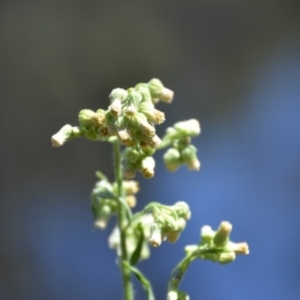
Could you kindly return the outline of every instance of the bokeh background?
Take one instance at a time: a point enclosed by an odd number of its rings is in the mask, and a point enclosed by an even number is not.
[[[176,245],[165,244],[152,251],[152,258],[139,266],[153,283],[157,299],[164,299],[168,275],[183,255],[184,245],[198,242],[200,226],[208,224],[216,228],[223,219],[233,223],[232,240],[249,242],[251,254],[225,266],[199,261],[193,263],[182,285],[182,289],[188,291],[192,299],[228,300],[279,299],[300,299],[300,133],[300,4],[299,0],[269,1],[208,0],[204,1],[114,1],[73,0],[57,1],[1,0],[0,5],[0,166],[1,170],[0,207],[0,300],[122,299],[121,281],[114,252],[108,249],[107,238],[114,222],[104,232],[94,231],[89,199],[96,178],[94,173],[98,168],[112,178],[112,157],[110,145],[77,140],[58,149],[51,147],[50,137],[65,123],[76,124],[78,111],[83,108],[107,108],[109,92],[116,87],[126,88],[157,77],[176,93],[172,105],[158,105],[166,113],[167,121],[157,130],[161,135],[167,127],[179,120],[197,118],[201,121],[202,133],[195,141],[202,164],[200,172],[188,172],[184,167],[170,175],[162,165],[161,152],[157,156],[157,176],[151,180],[141,179],[138,208],[153,200],[171,204],[179,200],[186,200],[192,208],[192,218]],[[143,291],[135,281],[136,299],[146,299]]]

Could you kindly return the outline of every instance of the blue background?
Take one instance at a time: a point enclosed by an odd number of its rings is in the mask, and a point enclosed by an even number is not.
[[[202,261],[194,261],[181,286],[194,299],[228,300],[279,299],[300,299],[300,219],[300,37],[300,6],[298,1],[164,1],[133,1],[129,2],[99,1],[0,1],[0,135],[1,139],[0,156],[1,179],[0,204],[0,299],[44,300],[53,299],[122,299],[122,287],[114,252],[108,249],[107,240],[114,221],[105,232],[94,231],[89,198],[95,180],[94,171],[99,169],[112,178],[112,153],[109,145],[77,140],[59,149],[51,148],[50,137],[65,123],[77,124],[77,113],[82,108],[107,108],[109,91],[118,86],[126,88],[158,76],[176,94],[171,106],[159,104],[159,109],[165,111],[167,121],[157,129],[160,134],[176,121],[192,118],[200,119],[202,133],[195,141],[202,166],[200,172],[189,172],[183,167],[172,175],[164,169],[160,152],[156,156],[157,166],[155,179],[141,181],[138,209],[151,200],[171,204],[179,200],[186,200],[191,205],[192,217],[176,245],[165,244],[152,251],[150,260],[140,263],[140,268],[153,283],[157,299],[164,299],[169,274],[183,255],[183,245],[198,243],[200,229],[204,224],[216,228],[223,219],[233,223],[232,240],[249,242],[251,255],[239,257],[234,263],[224,266]],[[135,281],[136,299],[146,299],[143,291]]]

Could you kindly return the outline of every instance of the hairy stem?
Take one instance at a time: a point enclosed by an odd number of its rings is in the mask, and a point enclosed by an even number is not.
[[[114,156],[115,179],[116,179],[118,189],[117,190],[117,195],[119,199],[118,204],[118,225],[120,233],[121,254],[119,258],[120,260],[120,266],[122,274],[124,294],[125,296],[125,300],[133,300],[133,291],[131,281],[131,274],[130,269],[125,266],[124,262],[129,264],[126,245],[126,226],[129,220],[127,220],[127,214],[124,206],[122,202],[123,196],[123,179],[121,163],[121,154],[119,141],[116,138],[113,142]]]

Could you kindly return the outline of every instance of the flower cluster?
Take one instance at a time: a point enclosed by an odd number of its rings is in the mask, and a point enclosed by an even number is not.
[[[201,231],[202,240],[199,245],[190,245],[185,247],[186,255],[191,255],[197,258],[208,260],[222,264],[230,263],[235,260],[237,254],[249,254],[249,249],[248,244],[244,242],[240,243],[235,243],[230,241],[230,234],[232,229],[232,225],[229,222],[225,221],[220,224],[220,225],[217,231],[213,231],[210,226],[204,226]]]
[[[164,155],[164,160],[166,167],[169,171],[176,171],[181,164],[186,164],[190,170],[200,170],[200,162],[197,157],[197,149],[191,144],[191,138],[199,135],[201,130],[199,122],[195,119],[191,119],[191,120],[179,122],[172,127],[168,128],[162,142],[162,147],[171,146]]]
[[[114,89],[109,96],[110,100],[110,104],[107,110],[99,109],[95,112],[89,109],[84,109],[80,111],[78,118],[80,126],[74,128],[70,125],[66,125],[56,134],[52,136],[52,144],[56,147],[62,146],[65,142],[77,137],[83,136],[92,140],[104,140],[110,136],[117,136],[122,144],[128,147],[136,146],[140,144],[143,149],[149,147],[154,149],[162,142],[156,134],[154,125],[163,123],[165,119],[164,113],[156,109],[154,105],[160,100],[169,103],[172,101],[174,94],[172,91],[164,87],[160,80],[156,79],[152,79],[149,83],[141,83],[132,88],[125,90],[121,88]]]
[[[155,163],[152,157],[156,149],[162,142],[156,133],[155,125],[163,123],[165,119],[164,113],[155,108],[155,104],[160,100],[167,103],[172,101],[174,94],[171,90],[164,87],[160,80],[156,79],[152,79],[147,83],[139,83],[134,88],[130,88],[126,90],[119,88],[114,89],[109,96],[110,104],[107,110],[99,109],[95,112],[89,109],[84,109],[80,111],[78,116],[79,126],[73,127],[68,124],[61,128],[59,132],[52,136],[52,142],[53,146],[58,147],[62,146],[65,142],[78,137],[84,137],[91,140],[98,141],[105,141],[112,137],[116,137],[127,149],[123,156],[124,166],[124,175],[126,179],[132,179],[135,175],[136,171],[140,171],[145,178],[150,178],[154,176],[154,169]]]
[[[181,201],[171,206],[167,206],[156,202],[149,203],[142,212],[135,214],[129,224],[127,224],[125,232],[126,236],[126,242],[128,255],[130,259],[135,261],[147,259],[150,255],[149,244],[154,247],[158,247],[165,239],[172,243],[176,242],[186,225],[186,221],[190,218],[191,214],[189,207],[185,202]],[[109,238],[109,244],[111,248],[116,249],[119,254],[120,252],[120,230],[116,226]],[[149,211],[153,211],[150,214]]]
[[[157,203],[152,203],[152,212],[154,219],[154,223],[151,225],[149,242],[153,247],[157,247],[161,245],[162,241],[167,240],[172,243],[177,241],[181,233],[184,229],[186,225],[186,221],[191,217],[191,213],[188,205],[184,201],[180,201],[171,206],[167,206]]]
[[[149,245],[148,241],[150,236],[150,226],[153,222],[153,216],[150,214],[144,214],[136,218],[135,221],[130,223],[126,229],[125,233],[126,237],[126,244],[127,254],[132,265],[136,264],[138,261],[148,259],[150,256],[150,252]],[[116,250],[119,256],[121,251],[120,229],[116,226],[113,230],[109,237],[108,241],[109,247]]]
[[[94,224],[96,228],[102,229],[106,228],[108,222],[111,216],[117,213],[118,208],[117,199],[117,184],[115,183],[112,184],[105,178],[96,183],[91,196],[91,206],[94,216],[95,222]],[[139,190],[138,182],[134,181],[123,181],[124,198],[127,205],[132,208],[136,205],[136,199],[135,195]]]

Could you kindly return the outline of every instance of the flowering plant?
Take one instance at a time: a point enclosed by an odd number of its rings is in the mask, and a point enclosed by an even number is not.
[[[139,83],[133,88],[125,89],[117,88],[112,91],[109,97],[110,103],[107,110],[99,109],[95,111],[84,109],[80,111],[78,117],[79,125],[75,127],[68,125],[63,126],[52,138],[52,145],[59,148],[66,142],[76,138],[83,137],[95,141],[109,142],[113,145],[115,182],[110,182],[104,174],[99,171],[95,172],[99,180],[92,191],[91,198],[91,206],[94,217],[94,226],[99,229],[104,229],[112,216],[117,216],[117,224],[109,238],[109,246],[116,251],[120,268],[122,275],[125,299],[130,300],[134,299],[131,276],[135,275],[146,291],[148,300],[155,300],[151,285],[148,280],[136,266],[139,261],[150,257],[150,246],[159,247],[164,240],[175,244],[191,216],[191,212],[187,203],[180,201],[170,206],[155,202],[149,203],[142,211],[133,213],[132,209],[136,203],[136,195],[139,190],[138,182],[133,179],[138,171],[143,177],[150,178],[154,177],[155,162],[153,155],[158,150],[167,149],[163,157],[166,168],[171,171],[176,171],[180,166],[185,164],[190,170],[200,170],[200,163],[197,157],[197,148],[191,144],[191,139],[200,134],[200,123],[194,119],[179,122],[168,128],[162,139],[156,134],[155,126],[164,122],[165,116],[163,112],[156,109],[154,105],[161,101],[170,104],[175,93],[163,85],[159,79],[153,79],[146,83]],[[179,286],[191,262],[197,258],[225,264],[234,261],[237,254],[249,254],[247,243],[235,243],[229,240],[232,226],[229,222],[221,222],[220,226],[215,232],[208,226],[204,226],[201,231],[201,240],[198,244],[185,246],[186,255],[171,274],[168,286],[167,300],[189,300],[188,294],[179,290]]]

